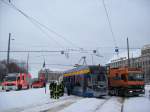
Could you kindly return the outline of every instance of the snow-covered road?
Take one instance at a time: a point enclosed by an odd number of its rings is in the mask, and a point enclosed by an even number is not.
[[[76,111],[83,112],[150,112],[150,100],[148,91],[150,90],[150,86],[149,85],[146,89],[146,93],[144,96],[138,97],[123,98],[119,97],[111,97],[109,96],[105,98],[85,98],[74,96],[68,96],[66,95],[57,100],[49,98],[49,93],[48,88],[46,95],[44,88],[37,89],[33,89],[18,91],[4,92],[0,92],[0,112],[78,112]]]

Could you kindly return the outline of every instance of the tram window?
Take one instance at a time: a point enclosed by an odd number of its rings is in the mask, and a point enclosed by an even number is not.
[[[75,85],[75,76],[73,76],[70,78],[70,82],[73,84],[71,85]]]
[[[82,78],[79,76],[75,76],[74,82],[75,80],[75,86],[81,86]]]
[[[98,81],[97,76],[96,74],[92,74],[91,77],[93,85],[95,83],[97,83],[97,79]]]
[[[92,86],[92,79],[90,75],[87,77],[87,86],[90,87]]]

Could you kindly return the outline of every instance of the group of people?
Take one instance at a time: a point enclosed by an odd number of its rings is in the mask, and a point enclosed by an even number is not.
[[[56,99],[60,99],[58,98],[64,95],[64,86],[63,81],[60,83],[54,82],[50,83],[49,87],[50,91],[50,97]]]

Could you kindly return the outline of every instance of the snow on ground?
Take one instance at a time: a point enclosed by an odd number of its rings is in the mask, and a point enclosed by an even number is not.
[[[113,97],[109,99],[104,99],[90,98],[86,98],[79,101],[75,103],[61,111],[59,112],[78,112],[76,111],[85,112],[121,112],[122,102],[121,104],[122,99],[118,97]]]
[[[45,89],[43,88],[39,88],[41,89],[32,89],[26,90],[16,91],[4,92],[0,92],[0,107],[1,111],[4,110],[8,110],[12,108],[15,108],[22,107],[30,105],[37,104],[38,101],[38,104],[43,104],[41,103],[49,101],[49,94],[48,90],[46,95],[45,93]]]
[[[39,112],[50,109],[50,108],[61,105],[67,102],[70,104],[81,98],[79,97],[73,96],[69,96],[65,95],[59,99],[51,99],[49,93],[48,87],[47,85],[46,94],[45,93],[45,88],[41,88],[25,90],[18,91],[0,92],[0,112]]]
[[[140,97],[135,97],[125,98],[125,100],[122,99],[124,98],[118,97],[109,97],[101,99],[99,98],[85,98],[74,96],[68,96],[66,95],[57,100],[55,99],[50,99],[49,91],[47,85],[46,95],[45,92],[45,88],[35,89],[23,90],[19,91],[1,92],[0,93],[0,112],[77,112],[75,111],[86,112],[150,112],[150,97],[149,95],[150,85],[146,85],[148,86],[145,86],[145,95],[144,95]],[[122,107],[123,107],[123,111],[122,111]]]
[[[121,112],[122,107],[123,99],[119,97],[113,97],[107,101],[103,104],[101,108],[100,108],[95,112]]]
[[[72,96],[65,96],[67,95],[64,96],[59,99],[52,99],[48,102],[45,102],[45,103],[34,106],[29,107],[24,109],[23,111],[23,109],[19,112],[50,112],[48,111],[53,112],[57,112],[62,109],[79,100],[80,100],[80,97]]]
[[[124,106],[124,111],[122,112],[150,112],[150,85],[146,85],[145,88],[145,95],[140,97],[132,97],[125,99]]]
[[[145,97],[137,97],[133,98],[129,98],[125,100],[124,105],[124,111],[122,112],[150,112],[150,99],[149,99]]]
[[[78,112],[76,111],[83,112],[95,112],[98,106],[100,106],[105,100],[102,99],[102,100],[94,98],[86,98],[84,99],[83,99],[75,103],[61,111],[59,112]]]

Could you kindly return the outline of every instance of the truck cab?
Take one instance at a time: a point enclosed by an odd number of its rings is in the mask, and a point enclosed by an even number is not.
[[[8,75],[7,73],[7,77],[6,75],[2,84],[2,89],[7,91],[11,90],[15,90],[28,89],[30,85],[31,74],[30,76],[30,74],[22,73],[9,73]]]
[[[133,68],[125,67],[123,68],[110,68],[108,77],[109,89],[109,93],[112,95],[119,95],[123,96],[121,95],[128,96],[138,96],[140,94],[144,94],[145,90],[144,92],[144,77],[141,69],[139,68]]]

